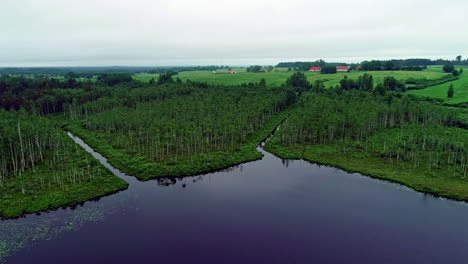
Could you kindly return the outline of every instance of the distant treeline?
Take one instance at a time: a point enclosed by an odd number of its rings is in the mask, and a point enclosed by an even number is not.
[[[83,77],[90,77],[95,75],[117,73],[125,73],[129,74],[144,73],[164,73],[168,71],[182,72],[183,71],[214,70],[221,68],[228,68],[228,66],[213,66],[192,66],[170,67],[129,67],[123,66],[101,67],[23,67],[25,68],[19,67],[0,68],[0,75],[19,75],[54,76],[73,76],[74,78]]]
[[[72,78],[61,80],[56,78],[42,77],[11,76],[5,75],[0,77],[0,108],[8,110],[19,110],[21,107],[33,113],[44,114],[59,112],[63,111],[63,105],[75,101],[80,103],[84,103],[90,100],[94,100],[102,95],[104,91],[112,89],[111,85],[124,84],[130,87],[138,85],[132,78],[130,74],[120,74],[104,74],[99,76],[96,82],[86,81],[78,81]]]
[[[426,59],[408,59],[406,60],[389,60],[387,61],[381,60],[363,61],[360,66],[360,70],[376,71],[383,70],[399,70],[416,71],[420,71],[424,69],[429,65],[440,65],[433,61]]]
[[[338,66],[351,66],[351,69],[355,69],[356,67],[360,66],[362,71],[363,70],[375,71],[380,70],[399,70],[418,71],[423,69],[430,65],[445,65],[449,64],[454,65],[468,65],[468,59],[462,60],[462,56],[458,56],[455,60],[447,60],[439,59],[435,60],[425,59],[406,59],[378,60],[364,61],[359,64],[337,63],[328,63],[323,60],[319,60],[312,62],[281,62],[275,66],[277,67],[290,68],[294,68],[298,70],[308,71],[311,67]]]
[[[328,66],[348,66],[350,65],[346,63],[334,62],[330,63],[326,62],[323,60],[316,60],[318,61],[310,62],[281,62],[274,67],[285,68],[296,68],[299,70],[306,71],[310,69],[310,67],[323,67],[327,65]]]
[[[248,72],[271,72],[274,68],[274,67],[269,65],[269,66],[252,65],[252,66],[247,67],[246,70]]]

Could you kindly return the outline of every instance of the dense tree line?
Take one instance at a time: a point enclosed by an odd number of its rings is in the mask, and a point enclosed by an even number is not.
[[[7,180],[12,179],[20,182],[21,186],[15,186],[11,188],[21,188],[23,194],[33,189],[45,189],[54,186],[58,186],[62,188],[69,184],[74,184],[83,181],[89,181],[95,175],[96,171],[95,161],[87,158],[79,147],[75,144],[58,128],[48,119],[43,117],[31,115],[23,111],[13,111],[7,112],[0,109],[0,187],[4,187]],[[71,166],[70,159],[78,160],[83,159],[82,167]],[[47,173],[35,173],[45,169]]]
[[[426,68],[430,65],[468,65],[468,60],[462,62],[461,56],[453,60],[446,60],[440,59],[436,60],[424,59],[417,59],[395,60],[396,59],[388,60],[379,60],[363,61],[360,66],[362,70],[374,71],[387,70],[420,71]],[[449,71],[445,71],[451,73],[453,69]]]
[[[356,80],[350,79],[346,76],[342,79],[337,87],[339,89],[347,91],[354,89],[364,91],[373,92],[384,96],[387,91],[396,92],[404,92],[408,90],[423,89],[432,86],[439,85],[444,83],[451,82],[458,79],[458,77],[451,75],[446,75],[434,80],[422,79],[417,79],[411,78],[405,81],[405,82],[398,80],[392,76],[385,77],[383,82],[376,85],[374,85],[373,78],[371,74],[365,73]],[[405,84],[412,85],[407,87]]]
[[[151,161],[160,162],[178,159],[190,159],[197,155],[214,151],[231,152],[236,151],[247,139],[251,135],[274,115],[294,102],[295,95],[294,91],[281,88],[268,88],[263,86],[251,87],[233,86],[235,87],[210,86],[204,87],[190,84],[172,84],[161,87],[168,89],[160,93],[161,97],[150,102],[139,102],[130,107],[125,103],[128,98],[134,98],[135,95],[126,96],[120,94],[110,97],[105,101],[99,100],[81,105],[69,105],[66,114],[83,120],[85,128],[98,134],[115,147],[123,150],[127,153],[135,153],[146,158]],[[78,108],[80,115],[75,114]]]
[[[98,76],[98,82],[100,82],[103,84],[108,86],[112,86],[123,83],[128,83],[133,81],[133,79],[131,75],[126,73],[118,73],[114,74],[103,74]]]
[[[429,169],[440,166],[454,166],[460,175],[466,175],[468,153],[466,133],[462,129],[451,128],[459,123],[453,112],[441,110],[428,103],[419,101],[407,96],[377,96],[361,91],[355,90],[338,93],[332,90],[321,93],[304,93],[290,117],[282,125],[279,135],[279,142],[285,146],[290,146],[306,144],[335,144],[345,153],[349,151],[362,151],[397,162],[404,161]]]
[[[380,129],[393,128],[404,122],[413,123],[434,123],[438,125],[455,126],[457,118],[450,111],[443,111],[428,104],[420,102],[407,96],[398,97],[394,95],[382,96],[375,96],[370,93],[356,90],[342,93],[336,93],[336,91],[329,90],[324,93],[305,93],[299,103],[300,106],[297,111],[304,111],[309,113],[305,115],[298,115],[285,122],[285,127],[291,126],[297,128],[293,130],[289,140],[292,142],[301,141],[317,143],[326,143],[338,138],[343,138],[362,139]]]
[[[258,65],[255,65],[247,67],[246,71],[249,72],[261,72],[263,68],[262,66]]]
[[[327,65],[331,67],[341,66],[346,65],[350,65],[346,63],[332,63],[326,62],[323,60],[316,60],[318,61],[310,62],[282,62],[276,65],[275,67],[291,68],[296,68],[297,70],[304,71],[309,71],[310,67],[324,67]]]
[[[270,65],[268,66],[253,65],[246,68],[247,73],[248,72],[252,72],[256,73],[261,72],[271,72],[274,68],[274,67]]]
[[[53,77],[62,76],[75,78],[82,77],[88,77],[105,74],[109,74],[124,73],[128,74],[147,73],[155,74],[164,73],[168,71],[174,71],[178,72],[187,71],[205,71],[203,70],[211,71],[223,68],[229,68],[229,66],[220,66],[212,65],[210,66],[183,66],[173,67],[175,66],[167,67],[141,67],[123,66],[101,67],[16,67],[0,68],[0,75],[17,75],[40,76],[55,76]]]
[[[373,91],[374,87],[373,83],[373,79],[372,75],[367,74],[363,74],[365,75],[359,76],[357,80],[349,79],[346,75],[340,82],[340,86],[342,90],[344,90],[348,91],[354,89],[356,89],[364,91]]]
[[[416,71],[420,71],[431,65],[444,65],[448,64],[457,65],[468,65],[468,59],[462,61],[462,56],[458,56],[453,60],[446,60],[440,59],[436,60],[424,59],[406,59],[378,60],[364,61],[359,64],[335,63],[328,63],[323,60],[319,60],[312,62],[281,62],[274,67],[290,68],[297,69],[303,71],[308,71],[312,67],[323,67],[327,65],[332,66],[350,65],[352,70],[356,68],[356,67],[360,66],[361,70],[373,71],[390,70]]]
[[[87,81],[78,81],[72,78],[61,80],[55,78],[41,77],[13,76],[0,76],[0,109],[11,110],[18,110],[22,108],[26,110],[30,113],[41,114],[47,114],[59,112],[63,112],[65,105],[73,102],[82,103],[95,100],[106,95],[110,94],[112,89],[116,86],[125,86],[128,90],[137,87],[149,86],[149,84],[144,84],[133,80],[129,74],[104,74],[99,76],[96,82]]]
[[[18,110],[22,108],[33,111],[36,110],[46,113],[61,111],[61,104],[64,103],[65,98],[64,94],[74,93],[66,90],[79,89],[83,89],[93,84],[86,82],[79,82],[74,79],[60,80],[53,78],[43,78],[41,77],[33,78],[22,76],[0,76],[0,94],[2,95],[0,98],[0,108],[8,110]],[[42,105],[44,109],[33,109],[38,105]]]
[[[419,62],[423,62],[426,60],[417,60],[410,62],[391,60],[387,61],[371,60],[373,61],[363,61],[360,66],[360,70],[371,71],[392,71],[390,70],[399,71],[421,71],[427,67],[427,64],[411,65],[414,63]]]
[[[136,108],[138,103],[142,103],[165,100],[173,97],[182,96],[187,96],[191,94],[196,90],[200,88],[205,88],[209,85],[202,83],[193,83],[189,81],[189,85],[181,85],[176,83],[156,86],[146,85],[134,87],[129,87],[126,85],[118,85],[111,88],[113,89],[99,89],[99,94],[95,99],[86,101],[74,100],[68,103],[64,104],[64,113],[66,117],[72,120],[80,120],[88,117],[92,115],[98,114],[117,107]]]

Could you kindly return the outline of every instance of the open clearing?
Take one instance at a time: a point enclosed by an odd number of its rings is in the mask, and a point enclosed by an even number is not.
[[[468,102],[468,67],[463,67],[464,71],[459,77],[461,78],[456,81],[439,85],[429,87],[425,89],[419,90],[414,90],[408,91],[408,93],[421,96],[436,98],[444,99],[446,103],[454,104]],[[442,66],[429,66],[425,73],[431,72],[432,73],[442,73]],[[447,98],[447,91],[450,84],[453,84],[455,92],[453,98]],[[461,67],[457,66],[455,67],[458,69]]]

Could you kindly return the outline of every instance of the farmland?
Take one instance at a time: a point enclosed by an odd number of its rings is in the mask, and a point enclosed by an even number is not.
[[[429,87],[425,89],[419,90],[414,90],[408,91],[408,93],[420,96],[435,98],[443,99],[446,103],[453,104],[468,102],[468,74],[465,72],[459,76],[460,79],[451,83],[453,84],[455,92],[453,98],[447,98],[447,91],[450,83],[443,84]],[[431,72],[436,73],[442,73],[442,66],[429,66],[425,73]],[[468,67],[463,67],[464,71],[468,71]],[[460,66],[455,68],[461,68]]]
[[[215,74],[211,71],[200,71],[180,72],[177,76],[183,81],[189,80],[197,82],[206,82],[210,84],[229,85],[239,85],[245,83],[258,83],[263,78],[265,79],[268,85],[279,86],[285,83],[286,80],[292,73],[283,68],[273,70],[272,72],[252,73],[246,72],[245,68],[236,68],[237,74],[231,74],[221,73]],[[410,78],[420,79],[424,78],[432,80],[446,75],[446,73],[435,71],[414,72],[406,71],[378,71],[374,72],[368,72],[373,75],[375,83],[383,82],[383,79],[388,76],[393,76],[397,79],[402,80],[406,80]],[[364,73],[357,70],[349,73],[324,74],[309,72],[305,72],[308,81],[312,83],[318,80],[328,80],[324,83],[326,87],[335,86],[345,76],[352,79],[358,79],[356,78]],[[157,74],[140,74],[138,75],[134,75],[134,79],[145,82],[149,82],[153,78],[157,80],[158,76]]]
[[[183,81],[189,80],[197,82],[206,82],[210,84],[229,85],[240,85],[246,83],[258,83],[262,78],[265,79],[268,85],[281,86],[292,73],[283,68],[277,68],[270,72],[266,72],[256,73],[246,72],[245,68],[235,68],[236,74],[227,74],[225,70],[215,74],[211,71],[194,71],[180,72],[177,76]],[[459,76],[459,80],[434,86],[419,90],[411,90],[406,93],[410,94],[433,98],[443,99],[446,103],[453,104],[468,102],[468,74],[464,73]],[[448,75],[442,71],[442,66],[428,66],[428,68],[422,71],[378,71],[366,72],[372,75],[376,84],[383,82],[385,77],[392,76],[398,80],[405,81],[409,79],[421,79],[434,80]],[[338,84],[340,80],[346,76],[351,79],[356,79],[366,71],[353,71],[349,73],[323,74],[311,72],[305,72],[308,81],[312,83],[318,80],[323,81],[326,87],[332,87]],[[132,78],[145,82],[149,82],[152,78],[157,80],[159,74],[137,74]],[[455,92],[454,98],[447,98],[447,90],[450,83],[453,83]],[[463,66],[457,68],[463,68],[468,72],[468,67]]]

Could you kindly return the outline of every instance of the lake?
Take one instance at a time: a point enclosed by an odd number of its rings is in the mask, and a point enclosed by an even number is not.
[[[422,194],[400,185],[300,160],[282,160],[259,148],[265,155],[263,159],[218,172],[192,177],[141,182],[120,172],[106,164],[115,173],[130,183],[128,190],[73,208],[63,209],[12,220],[0,221],[0,254],[11,256],[2,259],[12,263],[468,263],[468,204]],[[105,159],[98,154],[93,154],[105,163]]]

